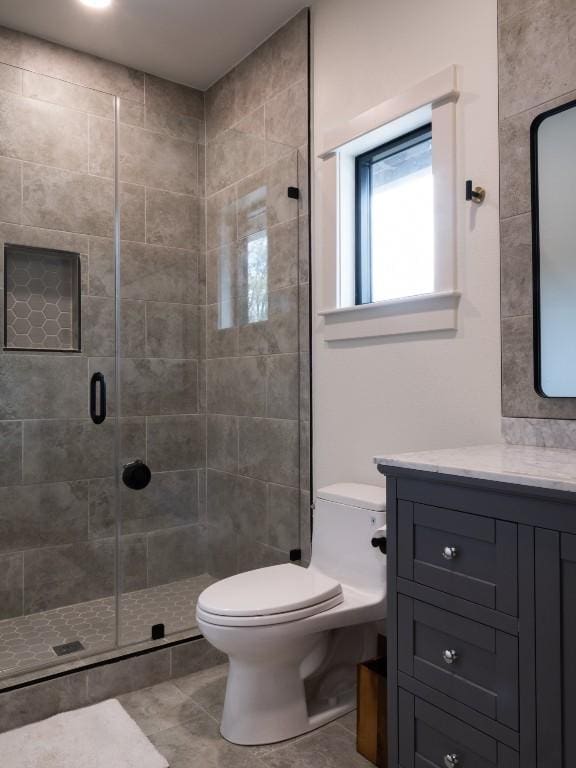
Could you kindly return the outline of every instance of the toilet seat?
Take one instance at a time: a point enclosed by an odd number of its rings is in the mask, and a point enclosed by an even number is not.
[[[311,567],[305,569],[291,564],[284,564],[238,574],[211,585],[201,594],[197,607],[198,617],[210,623],[225,626],[259,626],[293,621],[325,611],[342,603],[344,599],[340,583]]]

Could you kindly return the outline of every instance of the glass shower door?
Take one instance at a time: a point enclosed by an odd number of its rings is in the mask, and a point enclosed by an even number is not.
[[[134,432],[143,438],[130,454],[120,497],[122,583],[120,593],[120,645],[131,645],[193,629],[195,598],[208,582],[204,577],[199,507],[205,457],[204,421],[200,411],[199,377],[201,362],[201,313],[198,275],[202,232],[202,203],[198,177],[198,138],[196,110],[202,108],[202,96],[195,91],[153,78],[146,78],[146,125],[134,120],[128,102],[120,101],[119,144],[121,184],[129,190],[135,211],[141,204],[145,219],[123,211],[121,222],[120,278],[121,336],[119,353],[121,433]],[[144,466],[149,468],[151,475],[147,485]],[[184,114],[173,116],[178,108]]]
[[[115,474],[117,469],[115,411],[115,152],[115,97],[14,67],[10,67],[14,89],[0,90],[0,247],[3,275],[0,365],[0,678],[111,648],[116,644],[116,546]],[[104,418],[104,383],[107,389],[108,417]],[[125,441],[138,439],[126,430]]]

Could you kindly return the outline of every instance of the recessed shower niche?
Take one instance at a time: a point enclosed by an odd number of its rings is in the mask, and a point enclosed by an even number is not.
[[[80,257],[78,253],[27,246],[6,244],[5,249],[5,260],[4,307],[5,314],[4,349],[9,350],[18,350],[72,352],[80,351]]]

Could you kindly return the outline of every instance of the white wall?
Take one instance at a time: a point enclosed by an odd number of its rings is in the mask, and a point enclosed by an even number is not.
[[[313,375],[315,488],[336,481],[384,482],[371,462],[374,454],[500,441],[500,389],[497,78],[497,1],[493,0],[317,0],[312,7],[314,140],[319,148],[322,134],[338,123],[394,95],[451,64],[459,65],[461,94],[458,109],[459,162],[458,179],[462,192],[458,214],[459,231],[458,280],[462,295],[457,332],[451,332],[327,344],[323,341],[320,318],[313,312]],[[315,218],[313,232],[314,308],[319,306],[322,250],[322,222],[318,211],[323,162],[316,160],[314,179]],[[487,189],[487,201],[479,208],[463,201],[466,177]]]

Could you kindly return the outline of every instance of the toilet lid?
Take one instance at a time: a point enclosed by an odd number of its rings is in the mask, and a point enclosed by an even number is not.
[[[229,577],[210,586],[199,596],[198,605],[203,611],[222,616],[263,616],[291,612],[322,603],[342,595],[342,589],[337,581],[312,568],[304,568],[291,564],[285,564],[255,570]]]

